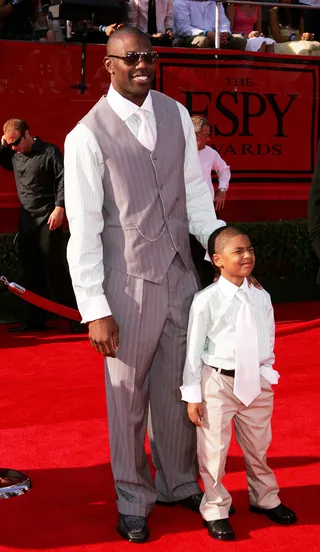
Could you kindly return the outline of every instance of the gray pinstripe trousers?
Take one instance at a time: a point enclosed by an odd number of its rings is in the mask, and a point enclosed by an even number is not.
[[[167,501],[176,501],[201,491],[196,483],[197,471],[195,466],[196,452],[196,432],[187,415],[186,406],[181,400],[180,389],[185,358],[188,314],[193,296],[197,289],[196,277],[192,271],[187,271],[177,254],[162,284],[156,284],[127,275],[106,267],[105,290],[113,314],[120,328],[120,343],[116,359],[106,359],[106,381],[111,461],[117,496],[118,512],[129,515],[148,515],[153,508],[156,498]],[[152,479],[144,446],[150,404],[151,429],[149,425],[149,434],[152,450],[152,458],[156,471],[155,483]]]

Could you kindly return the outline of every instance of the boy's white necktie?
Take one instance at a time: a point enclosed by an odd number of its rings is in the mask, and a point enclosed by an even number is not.
[[[242,302],[236,321],[236,336],[235,359],[235,370],[234,395],[243,403],[248,406],[261,394],[260,378],[259,355],[257,327],[254,311],[244,290],[239,289],[236,295]]]
[[[152,151],[154,150],[156,139],[153,129],[149,122],[149,118],[150,114],[146,111],[141,109],[135,115],[141,120],[138,133],[138,141],[149,150]]]

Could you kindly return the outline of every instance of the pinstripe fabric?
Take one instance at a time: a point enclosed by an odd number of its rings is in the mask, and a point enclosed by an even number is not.
[[[152,153],[142,145],[104,99],[103,97],[82,121],[96,136],[105,161],[105,170],[103,178],[104,192],[103,208],[106,222],[102,234],[104,257],[109,266],[134,276],[158,283],[162,281],[176,253],[180,255],[187,269],[193,268],[188,235],[188,222],[184,176],[185,139],[177,105],[175,101],[159,93],[151,92],[156,121],[158,122],[157,141]],[[178,121],[167,133],[173,119]],[[123,147],[126,143],[125,154]]]
[[[187,416],[185,406],[181,401],[179,392],[185,355],[188,312],[194,294],[197,290],[190,251],[184,175],[185,139],[178,106],[175,101],[161,94],[152,92],[152,100],[157,128],[157,142],[152,153],[141,144],[107,102],[102,99],[82,121],[95,135],[104,159],[105,170],[103,175],[104,195],[103,205],[105,225],[102,232],[105,266],[104,293],[120,328],[120,344],[116,358],[106,361],[106,379],[111,458],[119,512],[126,514],[147,515],[153,507],[157,494],[166,500],[179,500],[199,491],[194,463],[196,454],[195,431]],[[151,437],[154,461],[157,469],[156,486],[152,482],[144,447],[148,416],[149,398],[152,423]]]
[[[107,268],[105,283],[105,291],[110,298],[111,309],[120,327],[120,343],[116,359],[107,359],[106,364],[106,382],[108,406],[108,417],[112,467],[117,495],[118,511],[124,514],[148,515],[154,504],[157,495],[165,500],[178,500],[200,491],[196,481],[195,457],[196,447],[194,426],[188,420],[185,405],[181,402],[179,389],[185,356],[187,321],[189,308],[197,286],[193,271],[187,271],[177,254],[162,284],[156,284]],[[157,470],[155,488],[152,481],[144,448],[148,414],[149,396],[152,425],[150,433],[153,451],[153,461]]]

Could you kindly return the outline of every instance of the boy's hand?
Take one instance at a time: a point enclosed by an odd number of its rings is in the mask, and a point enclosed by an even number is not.
[[[203,419],[203,412],[202,403],[188,403],[188,405],[187,410],[189,418],[193,424],[194,424],[199,427],[202,427]]]

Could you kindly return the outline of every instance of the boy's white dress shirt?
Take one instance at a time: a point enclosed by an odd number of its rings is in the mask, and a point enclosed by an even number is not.
[[[183,384],[180,389],[182,394],[182,400],[192,403],[202,403],[201,390],[201,372],[203,364],[229,370],[235,370],[235,336],[237,315],[242,303],[237,296],[238,287],[220,275],[219,280],[195,295],[190,311],[189,318],[187,346],[187,354],[183,377]],[[274,363],[274,339],[275,331],[274,314],[270,296],[264,289],[260,290],[252,286],[250,288],[245,278],[241,288],[245,291],[254,310],[257,325],[260,367],[260,374],[273,384],[278,383],[279,375],[272,367]]]

